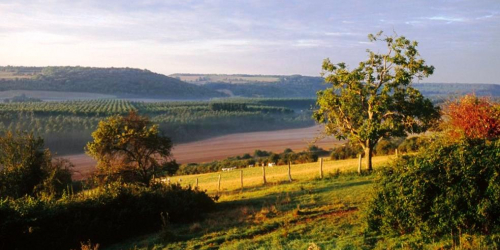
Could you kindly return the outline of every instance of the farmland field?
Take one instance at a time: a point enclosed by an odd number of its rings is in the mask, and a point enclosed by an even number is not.
[[[46,101],[57,101],[78,100],[82,100],[105,99],[113,99],[117,96],[112,95],[92,93],[74,92],[45,91],[23,90],[9,90],[7,91],[0,91],[0,102],[5,99],[10,98],[24,94],[29,97],[36,98]]]
[[[301,151],[307,149],[308,145],[320,134],[321,129],[320,125],[306,128],[260,132],[240,133],[223,136],[195,142],[179,144],[174,146],[173,155],[177,162],[183,163],[198,162],[207,162],[215,160],[220,160],[232,156],[242,155],[246,153],[252,153],[257,149],[275,152],[283,152],[284,149],[289,148],[295,151]],[[93,170],[95,166],[95,161],[85,154],[76,154],[64,156],[73,162],[76,172],[74,176],[75,179],[82,179],[89,175]],[[332,138],[326,138],[314,143],[318,146],[327,149],[331,148],[341,143],[341,142]]]
[[[277,76],[255,75],[227,75],[223,74],[219,75],[205,74],[174,74],[170,77],[179,77],[183,81],[191,83],[199,84],[203,84],[209,82],[217,82],[239,84],[243,84],[251,82],[263,82],[268,83],[277,82],[281,79]]]
[[[32,77],[33,77],[33,75],[27,74],[18,74],[15,72],[4,71],[0,71],[0,79],[12,80],[19,79],[28,79]]]
[[[94,131],[99,121],[116,114],[125,114],[132,110],[136,110],[139,114],[149,116],[154,123],[159,124],[161,131],[168,136],[176,143],[182,143],[200,140],[218,136],[242,132],[265,131],[307,127],[314,124],[310,119],[310,100],[294,99],[245,99],[202,101],[180,102],[141,102],[117,99],[101,99],[95,100],[52,102],[30,102],[0,103],[0,132],[20,130],[32,132],[43,137],[47,146],[53,151],[61,155],[68,154],[83,153],[83,147],[91,138],[91,132]]]

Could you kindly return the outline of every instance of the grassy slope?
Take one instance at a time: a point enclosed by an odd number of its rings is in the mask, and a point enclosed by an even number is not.
[[[372,194],[374,176],[359,176],[352,174],[335,175],[338,168],[343,173],[355,171],[357,160],[347,160],[343,161],[326,161],[324,165],[325,179],[318,180],[318,163],[292,165],[292,177],[296,180],[292,183],[286,182],[286,165],[267,169],[268,186],[261,186],[261,168],[244,169],[244,184],[246,188],[243,193],[239,193],[239,171],[222,173],[222,195],[219,200],[217,212],[209,214],[204,221],[194,225],[170,225],[168,230],[176,240],[172,244],[164,240],[166,234],[161,233],[131,240],[110,248],[113,249],[130,249],[136,247],[140,249],[288,249],[306,249],[313,243],[324,249],[340,248],[339,249],[368,247],[363,236],[363,213]],[[195,177],[199,178],[200,187],[211,193],[216,192],[218,173],[176,177],[182,179],[182,183],[194,183]],[[384,156],[374,158],[374,166],[379,166],[392,158]]]
[[[357,167],[357,160],[344,160],[340,161],[326,161],[324,165],[325,179],[318,179],[318,163],[292,165],[292,175],[295,180],[289,184],[286,175],[286,166],[275,167],[267,170],[268,184],[264,187],[261,182],[261,168],[244,169],[245,183],[245,190],[240,193],[239,170],[222,174],[222,189],[217,210],[207,215],[204,221],[192,224],[177,224],[167,225],[165,230],[156,234],[135,238],[107,248],[109,249],[263,249],[414,249],[410,242],[415,242],[413,236],[371,236],[365,234],[365,212],[374,192],[377,174],[359,176],[355,171]],[[206,189],[212,194],[216,193],[218,173],[176,177],[181,179],[184,184],[192,183],[198,176],[200,183],[200,187]],[[493,249],[483,245],[484,236],[474,236],[464,235],[460,237],[462,244],[456,247],[462,249]],[[453,249],[451,238],[445,238],[419,246],[424,249]],[[375,168],[388,164],[395,156],[382,156],[373,158]]]

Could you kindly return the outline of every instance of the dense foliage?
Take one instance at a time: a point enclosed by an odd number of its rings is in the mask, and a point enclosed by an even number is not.
[[[474,96],[465,96],[447,106],[446,130],[433,142],[423,142],[429,144],[420,150],[417,155],[401,157],[383,171],[378,186],[376,197],[370,206],[368,218],[369,230],[388,235],[413,235],[420,241],[435,240],[450,234],[454,243],[465,234],[477,234],[486,235],[490,245],[500,248],[500,134],[496,129],[500,112],[498,104],[479,99]]]
[[[11,90],[29,90],[62,91],[100,93],[124,96],[149,97],[157,97],[175,99],[207,99],[215,97],[223,97],[227,95],[201,86],[186,83],[174,78],[144,70],[128,68],[100,68],[78,67],[42,67],[38,68],[30,67],[25,70],[24,67],[0,67],[0,71],[12,72],[15,76],[16,74],[21,78],[10,78],[4,79],[0,78],[0,91]],[[31,77],[21,77],[27,75]]]
[[[59,200],[44,200],[27,197],[15,200],[9,199],[0,200],[0,249],[75,249],[83,242],[90,240],[104,245],[143,234],[158,231],[167,223],[190,222],[201,218],[202,214],[215,208],[213,200],[204,193],[198,190],[189,188],[183,188],[177,185],[166,186],[160,185],[148,188],[114,184],[108,186],[63,198]]]
[[[151,122],[148,117],[138,115],[135,111],[131,111],[127,116],[116,115],[99,122],[97,129],[92,133],[93,141],[88,143],[86,147],[86,153],[97,161],[97,169],[98,173],[112,179],[119,178],[127,182],[139,182],[148,186],[153,178],[161,172],[161,166],[166,162],[170,161],[172,142],[168,137],[160,134],[158,125]]]
[[[9,132],[0,137],[0,199],[5,197],[16,198],[28,195],[33,196],[55,197],[60,196],[62,192],[71,182],[71,170],[72,164],[67,161],[62,159],[52,160],[50,151],[44,148],[44,142],[41,138],[29,133],[18,133],[14,134]]]
[[[500,141],[473,141],[463,140],[458,143],[451,143],[440,141],[433,143],[430,147],[425,148],[416,155],[402,157],[389,167],[383,171],[376,197],[371,206],[368,218],[369,229],[380,233],[392,235],[402,235],[411,234],[425,239],[438,238],[445,235],[453,235],[457,236],[461,233],[480,233],[485,234],[500,233],[500,160]]]
[[[169,135],[175,143],[202,139],[213,136],[239,132],[257,131],[301,127],[312,125],[307,110],[308,102],[301,99],[279,99],[275,100],[263,99],[245,99],[186,102],[165,102],[149,103],[110,99],[110,100],[71,101],[59,102],[25,103],[0,103],[0,131],[27,130],[43,137],[47,146],[53,151],[60,153],[67,153],[82,152],[86,143],[91,140],[91,132],[95,130],[99,122],[109,116],[120,114],[126,114],[131,110],[136,110],[139,114],[149,116],[153,122],[160,124],[160,131]],[[227,105],[223,103],[245,107],[245,110],[214,110],[210,107]],[[298,107],[306,111],[292,111]]]
[[[432,74],[435,67],[426,65],[425,61],[421,58],[417,50],[418,43],[397,35],[381,38],[382,31],[376,35],[368,35],[371,42],[381,41],[386,47],[387,53],[378,53],[368,50],[369,58],[365,61],[360,62],[358,67],[350,70],[344,62],[332,64],[329,59],[325,59],[322,67],[325,80],[331,87],[318,92],[317,103],[319,107],[314,113],[314,118],[317,122],[325,124],[325,134],[334,136],[339,139],[346,139],[361,146],[365,152],[366,165],[369,171],[373,169],[371,160],[374,148],[380,139],[398,136],[404,136],[408,133],[419,133],[425,131],[440,115],[429,99],[423,97],[421,93],[411,85],[415,79],[422,79]]]
[[[446,125],[450,128],[448,135],[452,138],[459,138],[464,137],[474,139],[490,139],[500,137],[500,103],[496,103],[486,98],[479,98],[474,95],[467,95],[448,104],[446,111],[447,119]]]

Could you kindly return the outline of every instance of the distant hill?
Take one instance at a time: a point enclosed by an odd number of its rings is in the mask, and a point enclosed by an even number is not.
[[[16,67],[8,66],[6,67],[0,67],[0,91],[13,90],[61,91],[111,94],[121,97],[143,97],[158,98],[181,99],[207,99],[217,97],[225,97],[227,95],[218,91],[202,86],[197,85],[184,82],[178,79],[155,73],[150,71],[130,68],[104,68],[82,67]]]
[[[281,97],[291,97],[312,98],[316,97],[316,92],[327,87],[323,78],[297,75],[286,76],[272,75],[226,75],[220,74],[216,75],[212,74],[175,74],[171,76],[195,84],[205,86],[211,89],[226,93],[233,96],[246,97],[264,97],[268,98]],[[480,96],[487,96],[500,97],[500,85],[496,84],[473,84],[451,83],[417,83],[413,85],[420,90],[424,95],[436,99],[443,98],[448,96],[459,95],[470,93],[475,93]]]
[[[446,96],[461,95],[470,93],[474,93],[479,96],[483,96],[500,97],[500,84],[479,84],[457,83],[419,83],[413,85],[419,89],[424,96]]]

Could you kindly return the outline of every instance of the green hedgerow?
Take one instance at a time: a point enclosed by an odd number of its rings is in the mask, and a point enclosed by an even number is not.
[[[383,170],[379,182],[376,196],[370,205],[368,213],[368,231],[394,236],[413,235],[423,240],[442,237],[444,235],[458,235],[464,233],[495,234],[500,232],[500,140],[493,141],[481,140],[462,140],[458,142],[450,143],[442,139],[421,150],[417,155],[401,157],[390,166]]]

